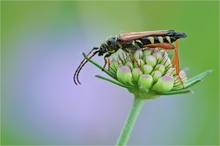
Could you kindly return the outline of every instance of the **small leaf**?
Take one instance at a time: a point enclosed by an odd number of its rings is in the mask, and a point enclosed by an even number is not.
[[[104,80],[115,84],[122,87],[127,88],[134,88],[132,86],[126,85],[123,84],[117,81],[112,80],[108,78],[102,77],[104,76],[96,75],[95,77],[99,78]]]
[[[167,92],[157,93],[159,95],[168,95],[181,94],[185,94],[193,91],[189,90],[177,90],[175,91],[171,91]]]
[[[208,70],[204,72],[194,77],[193,77],[186,81],[184,85],[185,85],[185,89],[186,89],[192,86],[201,81],[201,80],[212,72],[212,70]]]

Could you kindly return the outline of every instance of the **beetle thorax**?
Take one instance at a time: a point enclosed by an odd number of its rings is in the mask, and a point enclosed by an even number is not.
[[[99,54],[97,55],[101,56],[105,53],[111,52],[110,53],[116,52],[120,47],[121,49],[121,45],[119,39],[116,37],[112,37],[110,38],[104,43],[102,43],[99,49]]]

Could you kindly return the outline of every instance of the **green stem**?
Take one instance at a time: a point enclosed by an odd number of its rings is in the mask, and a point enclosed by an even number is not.
[[[117,146],[124,146],[126,145],[131,133],[138,116],[141,110],[145,100],[138,97],[135,97],[133,101],[132,107],[130,111],[127,119],[124,126],[122,131],[121,132],[120,137],[119,137],[117,142]]]

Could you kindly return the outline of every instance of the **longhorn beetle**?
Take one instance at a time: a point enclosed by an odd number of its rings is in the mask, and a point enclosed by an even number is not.
[[[110,65],[110,61],[109,57],[113,54],[118,50],[121,49],[127,53],[129,53],[129,50],[133,49],[135,50],[146,47],[157,47],[162,48],[168,50],[173,49],[175,50],[174,54],[173,65],[176,69],[176,73],[178,76],[182,84],[183,85],[182,81],[179,76],[180,69],[179,67],[178,46],[178,42],[177,40],[180,38],[185,38],[187,37],[186,33],[182,32],[176,32],[173,30],[156,30],[158,31],[153,31],[133,32],[124,32],[119,34],[118,36],[109,38],[108,40],[100,45],[100,47],[95,47],[87,54],[88,60],[84,59],[83,59],[78,67],[75,72],[73,78],[75,84],[81,84],[78,77],[80,72],[83,67],[88,61],[89,60],[98,53],[98,56],[103,56],[104,54],[104,64],[103,69],[105,68],[106,64]],[[176,41],[175,45],[175,46],[171,44]],[[90,54],[93,52],[92,56]]]

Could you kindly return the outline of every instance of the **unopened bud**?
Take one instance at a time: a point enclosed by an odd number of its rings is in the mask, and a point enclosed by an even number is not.
[[[136,59],[136,61],[134,62],[134,67],[142,67],[144,65],[144,61],[142,59]],[[138,65],[137,65],[138,62]],[[136,61],[138,61],[136,62]]]
[[[152,72],[153,68],[153,67],[147,64],[146,63],[143,67],[143,70],[144,74],[150,74]]]
[[[135,68],[132,70],[132,74],[133,80],[137,82],[138,81],[140,76],[143,74],[140,69],[141,68]]]
[[[160,52],[161,53],[163,57],[168,57],[168,54],[165,50],[161,49]]]
[[[172,75],[166,75],[162,77],[161,77],[153,87],[152,90],[156,91],[157,92],[167,92],[171,90],[173,88],[174,80]]]
[[[175,68],[171,67],[167,70],[166,74],[170,74],[175,75],[176,73],[176,72]]]
[[[161,53],[162,52],[156,51],[158,52],[155,52],[154,51],[153,56],[155,56],[157,61],[160,62],[162,61],[163,57]]]
[[[125,60],[127,62],[132,62],[132,58],[131,60],[130,56],[127,56]]]
[[[123,65],[119,66],[117,72],[117,76],[118,80],[126,84],[128,84],[133,85],[132,80],[132,74],[130,68],[126,66],[121,66]]]
[[[116,73],[117,70],[119,65],[117,60],[116,59],[112,59],[111,61],[110,68],[110,72],[115,73]]]
[[[141,75],[139,79],[138,84],[141,88],[148,89],[150,89],[152,85],[153,81],[153,79],[151,75],[147,75],[143,74],[144,75]]]
[[[162,74],[164,73],[165,69],[164,65],[160,64],[159,64],[157,65],[156,65],[155,69],[158,71]]]
[[[187,75],[185,71],[183,70],[182,69],[179,73],[180,78],[184,81],[188,80],[187,79]]]
[[[145,57],[149,55],[151,55],[152,51],[152,49],[151,48],[147,48],[145,49],[144,49],[143,53]]]
[[[175,88],[183,86],[183,83],[186,82],[187,78],[187,76],[185,72],[186,71],[181,70],[177,76],[176,76],[174,80],[174,84]]]
[[[133,68],[133,63],[131,62],[127,62],[126,65],[127,66],[130,68],[131,71],[134,67]]]
[[[154,81],[157,81],[162,75],[159,71],[155,71],[151,74],[152,76]]]
[[[151,55],[145,57],[147,58],[145,59],[146,63],[152,66],[153,67],[156,65],[157,61],[155,56]]]
[[[169,57],[168,56],[164,56],[162,61],[161,64],[162,64],[166,67],[171,67],[172,65],[172,63]]]
[[[136,50],[134,54],[134,58],[137,59],[142,59],[143,55],[143,51],[139,49],[140,50]]]

